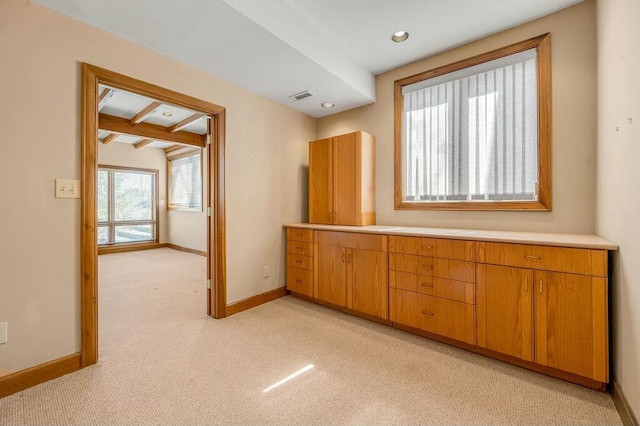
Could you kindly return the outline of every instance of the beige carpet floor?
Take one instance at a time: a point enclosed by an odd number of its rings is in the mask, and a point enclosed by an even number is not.
[[[217,322],[205,315],[204,258],[167,249],[100,256],[100,357],[99,364],[0,400],[0,425],[38,424],[121,424],[142,425],[165,424],[185,425],[208,424],[365,424],[621,424],[610,396],[331,310],[288,296]],[[312,363],[314,367],[268,392],[262,391]]]

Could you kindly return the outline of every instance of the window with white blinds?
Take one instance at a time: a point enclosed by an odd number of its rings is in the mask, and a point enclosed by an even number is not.
[[[156,216],[157,202],[157,170],[136,169],[111,166],[99,166],[97,183],[98,245],[108,245],[152,241],[157,241],[157,220]]]
[[[446,73],[427,73],[436,77],[416,79],[407,84],[400,84],[401,128],[400,160],[401,172],[400,198],[396,193],[396,204],[417,205],[447,204],[449,208],[487,204],[512,204],[513,208],[527,209],[526,203],[533,203],[542,208],[539,195],[540,169],[539,65],[538,50],[535,47]]]
[[[202,159],[201,150],[197,150],[186,154],[176,156],[168,159],[169,187],[169,208],[177,210],[202,210]]]

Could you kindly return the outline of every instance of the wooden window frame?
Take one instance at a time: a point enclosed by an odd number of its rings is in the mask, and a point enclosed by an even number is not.
[[[149,173],[154,175],[154,195],[155,199],[154,206],[155,211],[154,214],[154,240],[149,240],[120,243],[110,243],[98,245],[99,250],[105,248],[120,247],[136,245],[158,244],[159,240],[159,169],[152,169],[133,167],[98,164],[98,171],[101,169],[117,170]],[[133,221],[129,223],[111,224],[110,222],[110,226],[135,224],[139,221]],[[99,227],[104,225],[97,222]]]
[[[543,35],[433,69],[395,81],[394,86],[394,201],[396,210],[487,210],[552,211],[551,183],[552,119],[550,33]],[[536,48],[537,59],[538,119],[538,199],[534,201],[463,201],[411,202],[403,201],[402,168],[403,101],[402,88],[408,85],[507,56],[528,50]]]
[[[201,202],[199,208],[190,208],[176,207],[172,205],[171,178],[172,161],[190,156],[196,154],[200,155],[200,167],[201,189],[202,193],[204,189],[203,180],[204,171],[203,164],[203,153],[202,149],[196,149],[174,155],[167,155],[167,171],[166,182],[167,186],[166,190],[167,204],[167,210],[170,211],[199,212],[203,211],[203,198],[201,194]]]

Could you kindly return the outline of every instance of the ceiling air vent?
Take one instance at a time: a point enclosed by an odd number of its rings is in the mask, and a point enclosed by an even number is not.
[[[307,90],[305,90],[305,91],[297,93],[293,95],[289,96],[289,98],[295,101],[298,101],[315,95]]]

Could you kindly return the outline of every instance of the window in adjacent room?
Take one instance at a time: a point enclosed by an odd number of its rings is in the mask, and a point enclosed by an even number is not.
[[[168,158],[168,177],[169,181],[168,188],[169,193],[168,196],[170,210],[187,210],[202,211],[202,150],[198,149],[193,151],[178,155]]]
[[[394,82],[395,83],[395,200],[397,209],[516,210],[551,210],[550,176],[551,124],[549,34]]]
[[[98,197],[98,245],[108,245],[147,242],[157,242],[157,206],[158,170],[153,170],[100,165],[98,169],[97,193]]]

